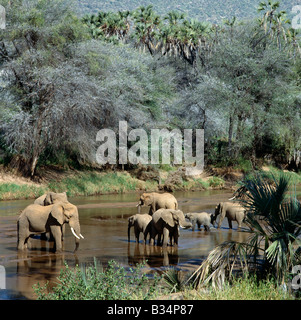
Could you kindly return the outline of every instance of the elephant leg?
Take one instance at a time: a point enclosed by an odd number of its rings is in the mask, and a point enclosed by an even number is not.
[[[47,241],[47,237],[46,232],[41,234],[41,238],[40,239],[44,241]]]
[[[146,244],[147,240],[147,238],[148,232],[146,231],[142,234],[144,234],[144,244]]]
[[[152,216],[153,214],[156,210],[155,206],[153,203],[150,207],[149,214],[150,215]]]
[[[150,241],[150,245],[154,246],[155,242],[155,238],[157,234],[156,230],[154,226],[151,227]]]
[[[163,231],[163,247],[167,247],[167,245],[169,237],[169,230],[166,228],[164,228]]]
[[[61,236],[61,240],[63,243],[64,239],[65,229],[65,224],[63,224],[61,228],[61,234],[62,232]]]
[[[135,234],[136,242],[139,243],[139,239],[140,231],[138,227],[136,225],[135,227]]]
[[[242,219],[237,219],[238,227],[238,229],[241,229],[242,225]]]
[[[151,236],[151,229],[150,224],[148,224],[143,233],[144,233],[144,243],[145,245],[147,241],[147,237],[148,235]],[[150,243],[150,240],[149,241]]]
[[[54,225],[56,226],[50,226],[51,234],[53,235],[54,239],[54,252],[58,253],[62,251],[62,237],[61,226]]]
[[[229,217],[228,220],[229,228],[232,229],[232,221]]]
[[[204,224],[204,227],[205,231],[210,231],[210,226],[206,224]]]
[[[157,242],[157,246],[161,246],[162,244],[161,233],[158,233]]]
[[[195,229],[195,225],[196,221],[193,219],[192,221],[191,219],[192,227],[192,231],[196,230]]]
[[[23,250],[27,248],[27,242],[30,236],[30,234],[28,230],[18,230],[18,250]]]
[[[174,232],[173,239],[174,237],[174,244],[177,246],[178,245],[179,231],[178,227],[177,226]]]
[[[18,242],[18,250],[23,250],[27,249],[27,242],[29,238],[29,235],[27,236],[23,234],[21,235],[19,235]]]

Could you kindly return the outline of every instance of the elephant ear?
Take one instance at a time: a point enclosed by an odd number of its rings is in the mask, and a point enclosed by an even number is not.
[[[144,198],[144,204],[147,205],[151,205],[152,203],[152,197],[149,195],[145,195]]]
[[[52,193],[50,192],[46,194],[44,201],[44,205],[47,206],[53,204],[53,202]]]
[[[51,213],[52,217],[56,219],[59,224],[62,225],[64,222],[64,209],[62,204],[57,204],[53,205]]]
[[[164,221],[166,223],[171,227],[175,227],[177,220],[177,218],[175,214],[174,213],[175,210],[164,210],[164,212],[162,212],[161,217]]]
[[[133,215],[128,218],[128,223],[131,225],[133,225],[136,218],[135,215]]]

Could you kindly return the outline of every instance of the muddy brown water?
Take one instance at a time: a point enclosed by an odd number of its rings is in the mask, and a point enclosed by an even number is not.
[[[180,231],[179,246],[164,248],[142,244],[142,234],[140,235],[141,243],[135,244],[133,228],[131,232],[131,242],[127,241],[127,218],[131,215],[137,213],[138,192],[129,194],[107,195],[72,198],[68,200],[78,206],[80,218],[81,232],[86,238],[80,241],[80,246],[77,252],[73,253],[75,245],[73,236],[67,224],[66,229],[63,254],[52,254],[53,243],[38,239],[31,239],[31,248],[24,253],[19,253],[16,248],[17,240],[16,222],[20,211],[33,202],[32,200],[5,201],[0,202],[0,265],[5,268],[5,290],[0,290],[0,299],[36,299],[32,286],[39,282],[42,286],[47,281],[55,283],[60,271],[64,266],[65,261],[71,266],[93,263],[94,257],[105,266],[109,260],[113,259],[123,266],[128,267],[147,260],[146,269],[161,271],[169,266],[173,266],[187,272],[195,270],[201,262],[216,245],[227,240],[242,240],[249,234],[237,231],[237,224],[233,223],[234,230],[230,230],[225,218],[221,229],[212,228],[210,232],[189,229]],[[195,212],[202,211],[213,212],[216,204],[221,201],[225,201],[233,195],[227,191],[219,190],[218,191],[178,192],[174,193],[179,203],[179,208],[185,212]],[[144,207],[140,213],[146,213],[148,208]]]

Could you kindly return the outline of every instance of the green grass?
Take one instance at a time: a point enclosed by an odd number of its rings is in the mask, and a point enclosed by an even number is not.
[[[208,180],[208,182],[210,187],[215,188],[221,188],[223,187],[225,183],[224,179],[223,179],[219,177],[214,176],[212,177]]]
[[[125,173],[107,173],[103,174],[92,172],[83,172],[85,173],[80,173],[73,177],[69,177],[65,178],[60,181],[51,181],[48,186],[51,190],[55,192],[61,192],[66,191],[68,196],[85,195],[85,196],[92,195],[108,193],[119,193],[131,191],[135,191],[138,187],[138,180]]]
[[[291,171],[286,171],[284,172],[283,170],[276,168],[272,166],[266,166],[267,169],[268,167],[268,171],[262,171],[264,170],[259,171],[260,173],[263,177],[271,182],[273,182],[273,177],[278,177],[282,174],[284,173],[288,178],[289,176],[289,181],[291,186],[296,186],[301,185],[301,174]],[[254,178],[254,172],[250,172],[246,175],[246,179],[252,179],[253,176]]]
[[[290,293],[284,291],[281,287],[278,287],[273,279],[262,280],[258,280],[255,276],[250,276],[248,277],[240,277],[236,279],[235,278],[231,284],[227,283],[223,289],[214,288],[211,286],[204,289],[200,289],[199,291],[185,291],[184,296],[185,299],[210,300],[291,300],[296,298]]]
[[[0,183],[0,200],[25,199],[36,198],[49,191],[58,192],[62,192],[66,191],[68,196],[85,196],[101,194],[130,192],[139,190],[150,191],[158,191],[158,181],[147,180],[149,181],[142,181],[137,179],[126,172],[111,172],[81,171],[72,176],[68,176],[60,180],[53,180],[44,185],[22,184],[7,182]],[[223,188],[225,183],[224,179],[220,177],[214,176],[205,181],[201,178],[184,181],[178,185],[174,185],[174,190],[206,190],[212,188]],[[290,182],[292,186],[301,186],[301,175],[294,172],[285,173],[290,177]],[[282,171],[273,167],[269,167],[269,171],[262,172],[267,178],[272,179],[272,175],[277,177]],[[163,168],[169,172],[173,170],[167,166]],[[250,177],[254,173],[248,173],[246,177]]]
[[[24,199],[37,198],[45,193],[47,190],[46,188],[28,184],[23,184],[19,185],[15,183],[1,183],[0,186],[0,200],[6,200],[11,199],[9,200],[20,199]]]

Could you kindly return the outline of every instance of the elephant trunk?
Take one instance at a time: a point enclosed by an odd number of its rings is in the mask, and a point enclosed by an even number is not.
[[[192,227],[192,223],[190,222],[185,221],[187,220],[180,220],[179,223],[180,227],[186,229]]]
[[[83,240],[84,238],[80,232],[80,227],[79,222],[76,221],[75,223],[71,222],[69,222],[69,223],[71,230],[71,231],[75,238],[75,248],[74,252],[78,249],[79,245],[79,241],[82,237]]]
[[[138,214],[140,214],[141,210],[141,204],[142,206],[141,201],[139,201],[139,202],[136,206],[138,209]]]

